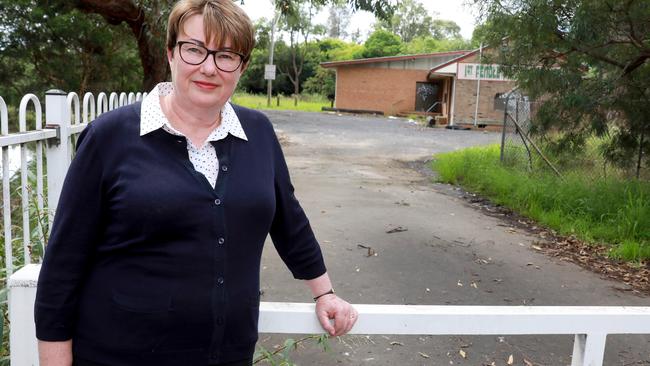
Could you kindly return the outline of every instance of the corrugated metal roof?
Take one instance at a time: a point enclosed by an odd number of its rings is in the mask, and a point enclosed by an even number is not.
[[[438,65],[430,70],[429,73],[429,77],[438,70],[450,65],[461,61],[475,55],[479,53],[480,49],[477,49],[470,52],[448,61],[442,63],[442,64]],[[482,49],[484,50],[487,48],[485,47]]]
[[[437,70],[454,63],[461,61],[474,55],[478,53],[479,49],[475,50],[448,61],[441,64],[437,66],[430,70],[430,72],[434,72]]]
[[[410,60],[432,58],[444,56],[457,55],[461,56],[474,51],[463,50],[458,51],[454,51],[423,54],[379,57],[351,60],[338,61],[324,62],[320,64],[323,67],[327,68],[352,65],[377,63]]]

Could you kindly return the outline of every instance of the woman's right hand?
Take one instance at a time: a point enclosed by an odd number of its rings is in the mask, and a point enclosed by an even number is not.
[[[42,341],[38,340],[39,362],[40,366],[72,366],[73,359],[72,352],[72,340],[57,342]]]

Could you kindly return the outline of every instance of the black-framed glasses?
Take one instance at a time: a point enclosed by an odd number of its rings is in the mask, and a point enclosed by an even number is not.
[[[228,50],[210,50],[205,47],[192,42],[184,41],[178,41],[176,44],[178,45],[180,57],[186,63],[192,65],[200,65],[207,59],[209,55],[213,55],[215,66],[220,70],[226,72],[233,72],[239,68],[245,58],[242,54]]]

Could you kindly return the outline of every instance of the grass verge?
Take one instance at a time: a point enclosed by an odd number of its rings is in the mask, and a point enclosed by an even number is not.
[[[330,103],[327,98],[319,95],[303,95],[298,97],[297,105],[295,105],[295,99],[290,96],[280,96],[279,98],[275,96],[271,99],[271,105],[267,107],[267,96],[258,94],[250,94],[238,92],[232,96],[232,102],[248,108],[262,110],[266,109],[277,110],[291,110],[311,112],[318,112],[322,111],[322,107],[329,107]]]
[[[633,180],[625,180],[613,178],[593,178],[578,171],[566,174],[563,180],[547,172],[533,173],[510,168],[501,164],[499,160],[500,152],[498,144],[485,147],[476,147],[448,153],[438,154],[432,164],[432,168],[438,172],[441,181],[448,183],[461,185],[468,190],[476,192],[499,204],[506,206],[564,235],[574,235],[578,238],[591,243],[604,243],[610,246],[610,255],[615,258],[631,261],[650,261],[650,183]]]

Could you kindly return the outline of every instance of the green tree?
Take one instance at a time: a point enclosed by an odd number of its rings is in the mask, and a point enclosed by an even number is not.
[[[414,0],[404,0],[398,4],[392,17],[381,22],[381,26],[399,36],[405,42],[410,42],[413,38],[421,36],[429,36],[433,27],[433,18],[422,4]]]
[[[307,53],[314,50],[309,41],[309,37],[313,34],[323,34],[325,30],[322,26],[312,24],[313,15],[320,10],[309,3],[304,3],[302,7],[298,10],[286,15],[283,19],[283,30],[288,34],[289,40],[289,52],[283,56],[278,54],[277,64],[279,72],[289,78],[294,87],[293,94],[296,95],[300,94],[301,87],[301,83],[304,78],[303,72],[307,58]]]
[[[255,23],[256,35],[256,42],[246,72],[243,73],[238,84],[238,90],[253,93],[265,93],[267,89],[267,82],[264,78],[264,72],[265,66],[268,62],[268,56],[271,30],[267,19],[260,19]],[[293,91],[293,87],[286,76],[278,73],[275,80],[273,82],[275,93],[291,94]],[[283,40],[277,40],[275,46],[276,62],[279,56],[281,58],[288,53],[288,49]]]
[[[474,48],[471,42],[462,38],[442,39],[438,39],[431,37],[417,37],[404,45],[403,50],[403,54],[417,54],[449,51],[462,50],[469,50]]]
[[[318,67],[315,74],[304,82],[304,88],[307,93],[318,94],[326,96],[330,99],[334,99],[335,92],[336,78],[336,74],[334,69]]]
[[[460,34],[460,26],[453,21],[449,20],[435,19],[432,23],[430,28],[433,38],[438,39],[458,39],[463,37]]]
[[[0,94],[7,99],[10,104],[17,104],[20,97],[27,92],[40,92],[46,89],[55,88],[81,93],[111,90],[139,90],[139,82],[134,82],[142,73],[138,60],[137,48],[133,39],[127,37],[129,31],[124,26],[116,27],[103,27],[104,21],[98,15],[87,16],[74,9],[70,9],[43,1],[31,0],[8,1],[0,0],[0,23],[3,31],[0,36],[0,79],[5,80],[0,87]],[[125,39],[125,42],[114,42],[115,39]]]
[[[380,21],[379,25],[384,28],[398,35],[406,43],[410,42],[416,38],[429,37],[440,40],[447,39],[461,39],[460,28],[455,22],[450,20],[434,19],[434,15],[429,12],[421,3],[415,0],[405,0],[398,3],[393,16],[389,19]]]
[[[329,6],[327,24],[327,36],[331,38],[346,38],[348,35],[348,29],[350,22],[351,13],[347,4],[341,0],[339,0]]]
[[[371,34],[364,44],[364,49],[361,55],[365,58],[388,56],[398,55],[402,50],[402,42],[399,36],[383,29],[379,28]]]
[[[349,43],[338,39],[329,38],[316,42],[320,62],[344,60],[352,59],[355,53],[359,53],[363,51],[363,47],[354,43]],[[317,66],[314,75],[305,80],[304,87],[306,92],[324,95],[331,99],[334,98],[336,79],[336,74],[334,69],[324,68]]]
[[[475,0],[486,26],[481,29],[483,40],[494,47],[498,53],[494,61],[508,66],[506,72],[517,79],[519,84],[534,98],[542,98],[544,102],[537,114],[537,132],[558,131],[564,133],[560,146],[581,146],[589,135],[608,136],[609,145],[605,149],[605,155],[609,160],[624,166],[635,166],[638,177],[644,156],[650,153],[650,62],[650,4],[644,0],[559,0],[555,1],[537,0],[502,1],[496,0]]]
[[[356,58],[363,58],[362,53],[364,49],[364,46],[351,42],[347,42],[339,39],[329,38],[325,38],[325,39],[317,41],[318,51],[320,54],[320,62],[333,61],[348,60]]]

